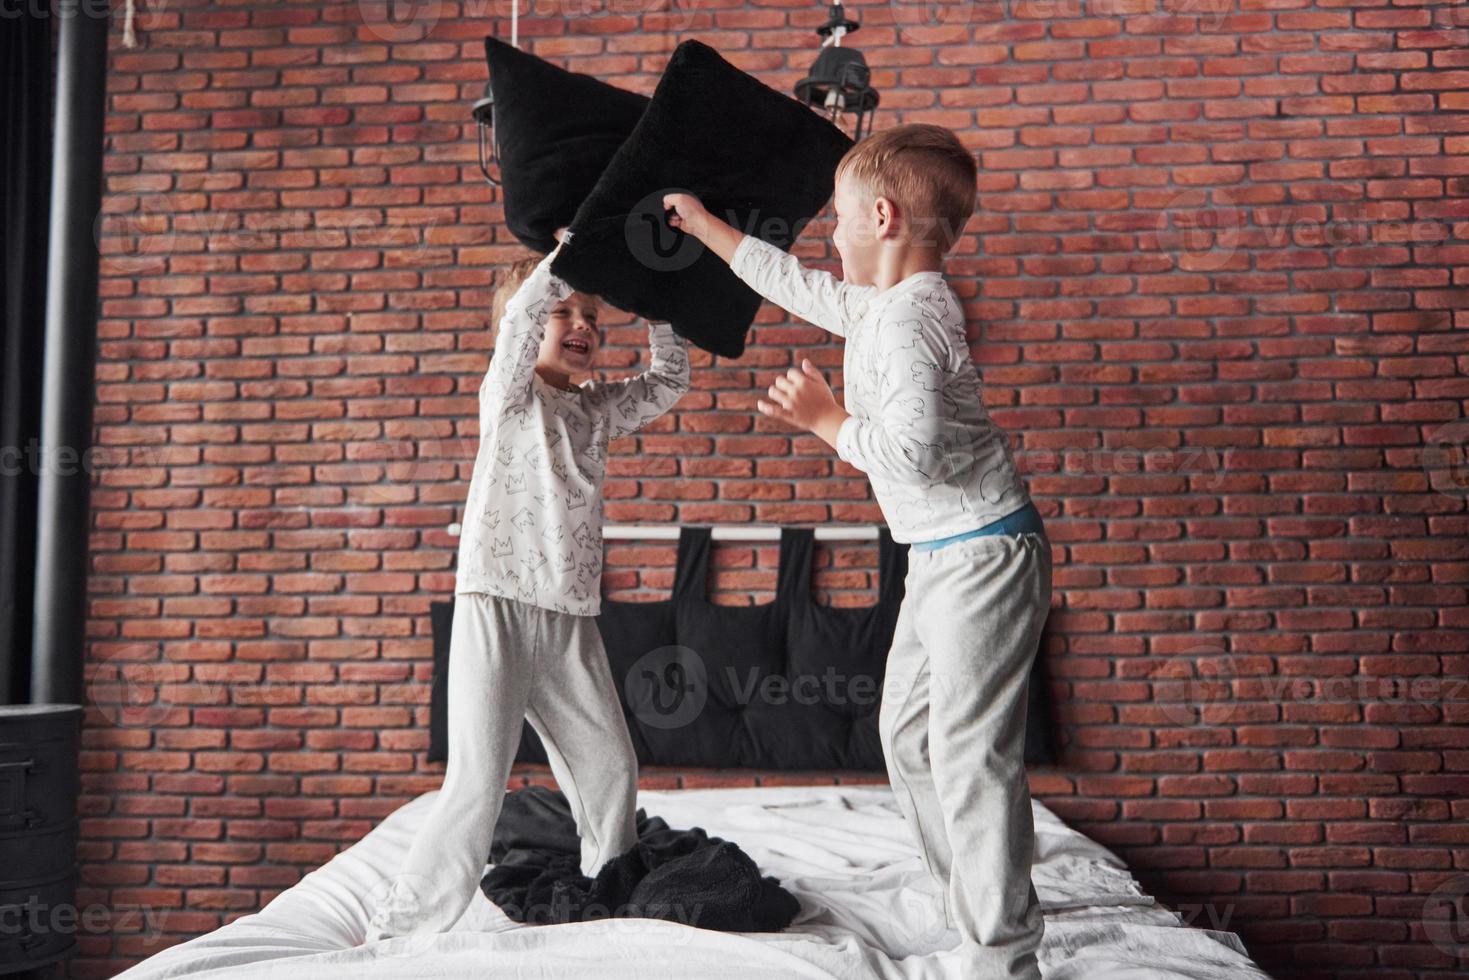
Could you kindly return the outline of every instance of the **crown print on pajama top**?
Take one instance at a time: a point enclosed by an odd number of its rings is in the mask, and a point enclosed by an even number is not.
[[[554,250],[536,268],[508,301],[490,364],[479,390],[480,441],[466,502],[458,555],[455,593],[483,592],[574,615],[596,615],[600,610],[602,556],[602,489],[609,440],[634,433],[670,409],[689,388],[690,368],[686,344],[667,323],[649,322],[651,365],[644,373],[622,381],[586,381],[574,390],[561,390],[539,379],[534,370],[546,323],[557,304],[572,292],[571,287],[548,270]]]
[[[866,474],[895,541],[906,543],[929,541],[974,530],[1031,502],[1019,477],[1004,433],[990,418],[982,402],[980,377],[969,350],[962,303],[938,270],[916,272],[886,290],[848,284],[827,272],[803,267],[798,258],[754,236],[745,235],[731,258],[731,269],[762,296],[800,318],[845,338],[843,361],[844,405],[850,416],[838,430],[837,456]]]

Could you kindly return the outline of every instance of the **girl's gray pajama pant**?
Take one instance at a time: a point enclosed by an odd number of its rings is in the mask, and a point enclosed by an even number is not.
[[[570,805],[581,840],[581,871],[589,876],[636,843],[637,762],[595,617],[566,614],[483,592],[456,594],[451,636],[447,698],[448,750],[446,776],[431,809],[371,921],[366,940],[444,932],[460,919],[483,875],[524,719],[528,719],[545,746],[551,770]]]
[[[912,549],[893,644],[888,656],[879,717],[880,732],[891,785],[928,870],[941,890],[945,926],[959,931],[966,980],[1019,977],[1040,980],[1036,955],[1044,925],[1030,876],[1034,853],[1034,828],[1023,753],[1028,675],[1049,609],[1051,589],[1051,547],[1044,533],[971,537],[928,552]]]

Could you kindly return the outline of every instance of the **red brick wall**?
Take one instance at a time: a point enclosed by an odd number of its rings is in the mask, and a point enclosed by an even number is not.
[[[980,209],[947,268],[968,307],[989,403],[1019,452],[1057,548],[1056,599],[1045,646],[1065,758],[1033,786],[1068,821],[1117,850],[1159,896],[1239,934],[1278,977],[1451,977],[1467,965],[1426,907],[1469,888],[1469,707],[1468,524],[1461,469],[1431,488],[1422,448],[1464,446],[1469,385],[1469,14],[1462,3],[1377,0],[959,0],[854,7],[884,105],[877,124],[924,120],[954,128],[982,163]],[[96,476],[81,900],[115,910],[108,929],[85,932],[74,975],[104,977],[154,949],[136,912],[148,907],[169,943],[258,908],[441,776],[425,761],[430,603],[453,590],[454,538],[474,446],[475,391],[488,359],[491,272],[514,251],[496,194],[479,175],[468,106],[483,90],[482,36],[509,36],[508,4],[441,8],[431,34],[363,27],[359,5],[177,4],[139,4],[139,50],[121,49],[120,9],[111,52],[97,436],[113,460]],[[754,395],[797,351],[836,371],[842,348],[767,306],[742,360],[696,359],[695,390],[647,436],[617,444],[606,495],[609,521],[820,522],[880,520],[863,479],[819,444],[752,413]],[[521,41],[542,56],[647,92],[678,40],[697,36],[781,91],[805,74],[824,12],[811,0],[642,0],[564,5],[538,0]],[[613,545],[607,588],[659,592],[671,583],[670,548]],[[774,549],[722,548],[718,587],[740,602],[773,588]],[[844,550],[820,583],[840,601],[863,601],[872,549]],[[624,317],[608,330],[607,368],[634,366],[643,331]],[[650,787],[752,781],[756,773],[646,773]],[[820,222],[795,251],[834,269]]]

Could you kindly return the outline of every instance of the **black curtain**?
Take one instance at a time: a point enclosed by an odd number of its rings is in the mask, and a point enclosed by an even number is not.
[[[39,444],[50,206],[53,84],[52,17],[30,4],[9,4],[9,15],[0,18],[0,109],[5,135],[0,146],[0,227],[4,234],[3,278],[0,282],[0,462],[0,705],[28,703],[31,684],[32,615],[34,602],[39,473],[32,456]]]

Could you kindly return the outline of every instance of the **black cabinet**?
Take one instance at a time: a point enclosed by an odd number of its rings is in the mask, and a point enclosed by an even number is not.
[[[72,704],[0,706],[0,975],[33,971],[75,955],[80,917],[76,904],[79,771],[78,760],[83,708]]]

